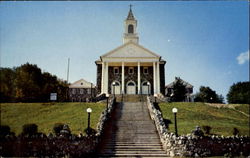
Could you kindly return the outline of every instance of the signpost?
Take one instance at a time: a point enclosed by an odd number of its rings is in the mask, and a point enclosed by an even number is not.
[[[50,93],[50,100],[52,101],[56,101],[57,99],[57,93]]]

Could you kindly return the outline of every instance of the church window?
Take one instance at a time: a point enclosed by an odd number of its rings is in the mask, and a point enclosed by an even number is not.
[[[80,89],[80,94],[83,94],[83,89]]]
[[[119,68],[118,67],[114,67],[114,74],[119,74]]]
[[[143,73],[146,74],[148,74],[148,67],[144,67],[143,69]]]
[[[72,94],[75,94],[76,93],[76,89],[72,89]]]
[[[83,85],[83,83],[80,84]]]
[[[89,94],[91,94],[91,89],[89,87],[87,90],[88,95]]]
[[[133,25],[129,24],[131,25],[128,25],[128,33],[134,33],[134,30]]]
[[[130,82],[129,81],[128,86],[134,86],[136,85],[132,82]]]
[[[129,67],[129,74],[133,74],[134,72],[134,68],[133,67]]]

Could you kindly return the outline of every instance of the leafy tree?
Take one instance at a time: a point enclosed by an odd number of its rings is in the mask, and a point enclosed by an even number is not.
[[[232,103],[245,104],[250,104],[250,82],[239,82],[235,84],[234,84],[231,86],[229,91],[227,95],[227,97],[228,103]]]
[[[15,73],[13,69],[7,68],[0,68],[0,100],[1,102],[12,101],[14,100],[15,89],[13,85],[13,82],[15,78]]]
[[[0,93],[0,101],[2,102],[19,101],[24,102],[28,102],[49,101],[50,93],[58,93],[58,101],[66,101],[66,95],[68,84],[64,81],[59,79],[55,76],[47,72],[42,73],[40,68],[37,67],[37,65],[27,63],[19,67],[11,69],[9,68],[0,68],[0,86],[1,84]]]
[[[186,88],[181,79],[180,78],[176,78],[176,81],[173,86],[173,95],[171,99],[173,101],[184,101],[185,99],[186,92]]]
[[[42,83],[42,76],[41,69],[34,65],[27,63],[26,64],[19,66],[21,67],[16,68],[16,77],[14,81],[14,84],[16,89],[16,93],[15,98],[16,96],[17,101],[36,101],[40,100]]]
[[[194,102],[195,101],[196,102],[201,102],[216,103],[223,103],[224,99],[222,95],[219,95],[215,93],[217,92],[213,90],[209,87],[207,87],[201,86],[200,88],[200,92],[198,92],[195,96]]]

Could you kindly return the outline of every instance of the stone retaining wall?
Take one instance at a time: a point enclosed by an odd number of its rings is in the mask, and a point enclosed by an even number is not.
[[[49,135],[47,136],[43,134],[39,133],[31,136],[21,136],[21,135],[17,137],[9,135],[6,136],[0,140],[0,157],[87,157],[91,156],[95,152],[98,145],[100,141],[102,133],[103,133],[106,121],[110,118],[110,115],[113,110],[115,103],[115,99],[112,97],[109,101],[108,107],[101,115],[96,130],[96,134],[88,136],[78,135],[80,136],[74,135],[66,135],[68,136],[63,135],[57,136]]]
[[[211,156],[226,156],[230,157],[235,156],[250,156],[250,137],[244,136],[232,136],[228,137],[218,136],[202,136],[204,137],[196,136],[191,134],[187,135],[182,135],[177,137],[175,134],[169,132],[165,125],[161,112],[155,108],[151,99],[147,96],[147,104],[152,120],[154,120],[157,129],[163,146],[163,148],[166,152],[168,156],[194,156],[198,157]]]

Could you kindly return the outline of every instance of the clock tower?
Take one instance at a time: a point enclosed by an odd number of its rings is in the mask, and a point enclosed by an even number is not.
[[[124,44],[131,41],[137,44],[138,44],[139,38],[137,35],[136,29],[137,25],[137,21],[134,16],[131,8],[133,6],[131,5],[130,4],[130,9],[127,17],[125,21],[124,22],[125,31],[123,37],[123,44]]]

